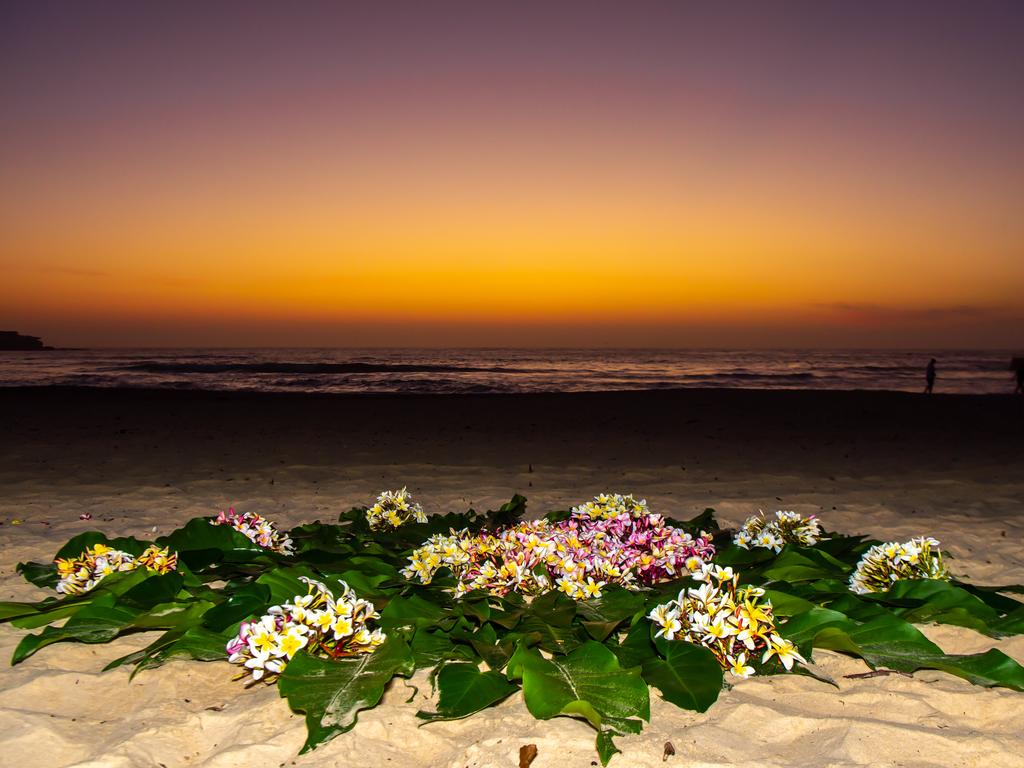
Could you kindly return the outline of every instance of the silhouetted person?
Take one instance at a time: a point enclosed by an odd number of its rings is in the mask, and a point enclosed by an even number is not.
[[[928,364],[926,370],[926,386],[924,392],[926,394],[932,394],[936,376],[936,359],[932,358]]]
[[[1024,395],[1024,361],[1021,362],[1023,363],[1016,368],[1016,383],[1015,394],[1020,394]]]

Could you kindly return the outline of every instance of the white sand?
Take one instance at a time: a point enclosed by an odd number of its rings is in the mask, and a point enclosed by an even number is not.
[[[285,526],[318,518],[331,521],[338,511],[366,502],[381,488],[407,484],[430,511],[489,507],[520,491],[529,496],[534,513],[570,505],[605,489],[646,495],[654,510],[687,517],[713,505],[723,521],[735,524],[758,507],[819,513],[829,528],[897,539],[925,533],[937,536],[954,555],[953,570],[977,583],[1024,583],[1022,504],[1024,477],[1001,469],[907,474],[886,478],[856,475],[821,480],[821,475],[768,476],[735,472],[716,480],[710,471],[680,474],[676,466],[608,473],[572,466],[526,473],[510,467],[357,465],[340,468],[277,466],[272,486],[265,475],[231,478],[213,466],[177,478],[168,486],[150,484],[158,473],[142,469],[146,457],[126,457],[119,480],[96,482],[62,473],[6,474],[0,487],[0,599],[40,600],[46,593],[21,580],[14,570],[17,561],[46,559],[70,536],[95,527],[111,534],[147,537],[165,533],[194,516],[211,514],[228,505],[260,511]],[[153,635],[139,635],[104,645],[56,644],[18,666],[0,670],[0,763],[12,766],[327,766],[517,766],[519,746],[533,742],[540,749],[534,768],[588,766],[596,759],[593,730],[572,718],[534,721],[517,694],[498,707],[462,721],[421,726],[415,710],[431,708],[424,674],[411,681],[420,691],[409,704],[410,689],[400,681],[393,685],[381,706],[361,714],[356,728],[306,756],[296,757],[306,735],[303,721],[270,686],[245,690],[227,663],[174,662],[129,680],[129,669],[100,673],[106,662],[148,643]],[[940,672],[850,680],[842,676],[867,670],[862,661],[819,651],[815,660],[839,682],[840,690],[806,677],[781,676],[737,682],[706,714],[684,712],[652,695],[652,720],[641,735],[616,739],[624,753],[613,758],[612,766],[838,766],[855,765],[950,766],[1024,766],[1024,694],[1001,689],[984,689]],[[924,631],[948,652],[973,652],[995,647],[1024,663],[1024,637],[994,640],[965,629],[927,626]],[[0,656],[7,660],[24,632],[0,626]],[[663,764],[663,744],[671,740],[677,753]],[[77,520],[87,510],[95,516],[89,523]]]

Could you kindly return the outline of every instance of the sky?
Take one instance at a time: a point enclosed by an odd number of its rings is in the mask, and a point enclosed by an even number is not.
[[[994,2],[697,4],[593,1],[576,3],[384,2],[358,4],[27,2],[0,5],[0,327],[30,333],[62,346],[295,346],[1024,347],[1024,3]]]

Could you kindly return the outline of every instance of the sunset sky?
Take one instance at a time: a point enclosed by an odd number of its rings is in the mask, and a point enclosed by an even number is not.
[[[675,3],[430,3],[302,4],[4,3],[0,20],[0,329],[20,330],[59,345],[322,345],[841,346],[1012,347],[1024,341],[1024,3],[762,3],[712,11]]]

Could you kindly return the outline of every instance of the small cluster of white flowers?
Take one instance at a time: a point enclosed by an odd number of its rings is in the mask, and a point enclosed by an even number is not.
[[[896,581],[930,579],[947,581],[950,577],[942,558],[939,541],[930,537],[918,537],[904,543],[889,542],[874,546],[863,555],[849,581],[850,590],[858,594],[864,594],[888,591]]]
[[[374,505],[367,510],[366,517],[371,530],[382,530],[395,529],[412,520],[419,523],[427,523],[427,518],[420,504],[412,500],[412,496],[404,486],[401,490],[393,491],[384,491],[378,497]]]
[[[58,558],[55,563],[60,581],[56,587],[56,592],[67,595],[77,595],[89,591],[108,575],[118,572],[127,572],[143,567],[161,574],[175,570],[177,566],[177,553],[172,553],[167,549],[152,545],[137,557],[123,551],[117,550],[103,544],[95,544],[74,558]]]
[[[658,627],[656,635],[671,640],[682,640],[709,648],[722,667],[738,677],[745,678],[756,673],[750,662],[757,653],[762,653],[761,663],[768,663],[774,655],[787,671],[792,669],[794,662],[806,663],[793,644],[777,634],[771,602],[762,599],[765,593],[763,589],[747,585],[740,587],[738,574],[728,567],[724,568],[709,565],[694,574],[694,578],[704,583],[698,588],[684,588],[675,600],[656,606],[648,616]]]
[[[734,543],[741,548],[748,549],[755,547],[770,549],[778,553],[786,543],[810,546],[821,540],[822,529],[819,521],[815,515],[802,516],[795,511],[776,511],[774,520],[766,517],[763,512],[748,518],[734,537]]]
[[[300,576],[308,585],[308,594],[294,597],[292,602],[271,607],[261,619],[241,623],[237,636],[226,645],[229,661],[245,667],[254,681],[267,680],[281,673],[296,653],[304,648],[311,654],[327,658],[336,659],[374,652],[387,638],[379,628],[371,630],[367,622],[380,617],[372,603],[358,598],[344,582],[340,582],[342,593],[337,599],[326,584]]]
[[[592,502],[574,508],[568,519],[553,523],[543,520],[522,523],[490,533],[470,534],[467,530],[435,535],[414,551],[403,574],[429,585],[438,569],[446,566],[458,580],[456,597],[477,589],[500,597],[512,591],[535,596],[554,588],[577,600],[601,597],[603,586],[613,584],[634,590],[696,571],[713,557],[714,549],[705,533],[697,537],[667,524],[661,515],[648,513],[645,502],[636,502],[632,497],[602,494]]]
[[[214,525],[229,525],[259,546],[284,555],[290,555],[294,553],[293,542],[290,537],[279,532],[273,523],[254,512],[236,513],[233,507],[221,513],[210,523]]]

